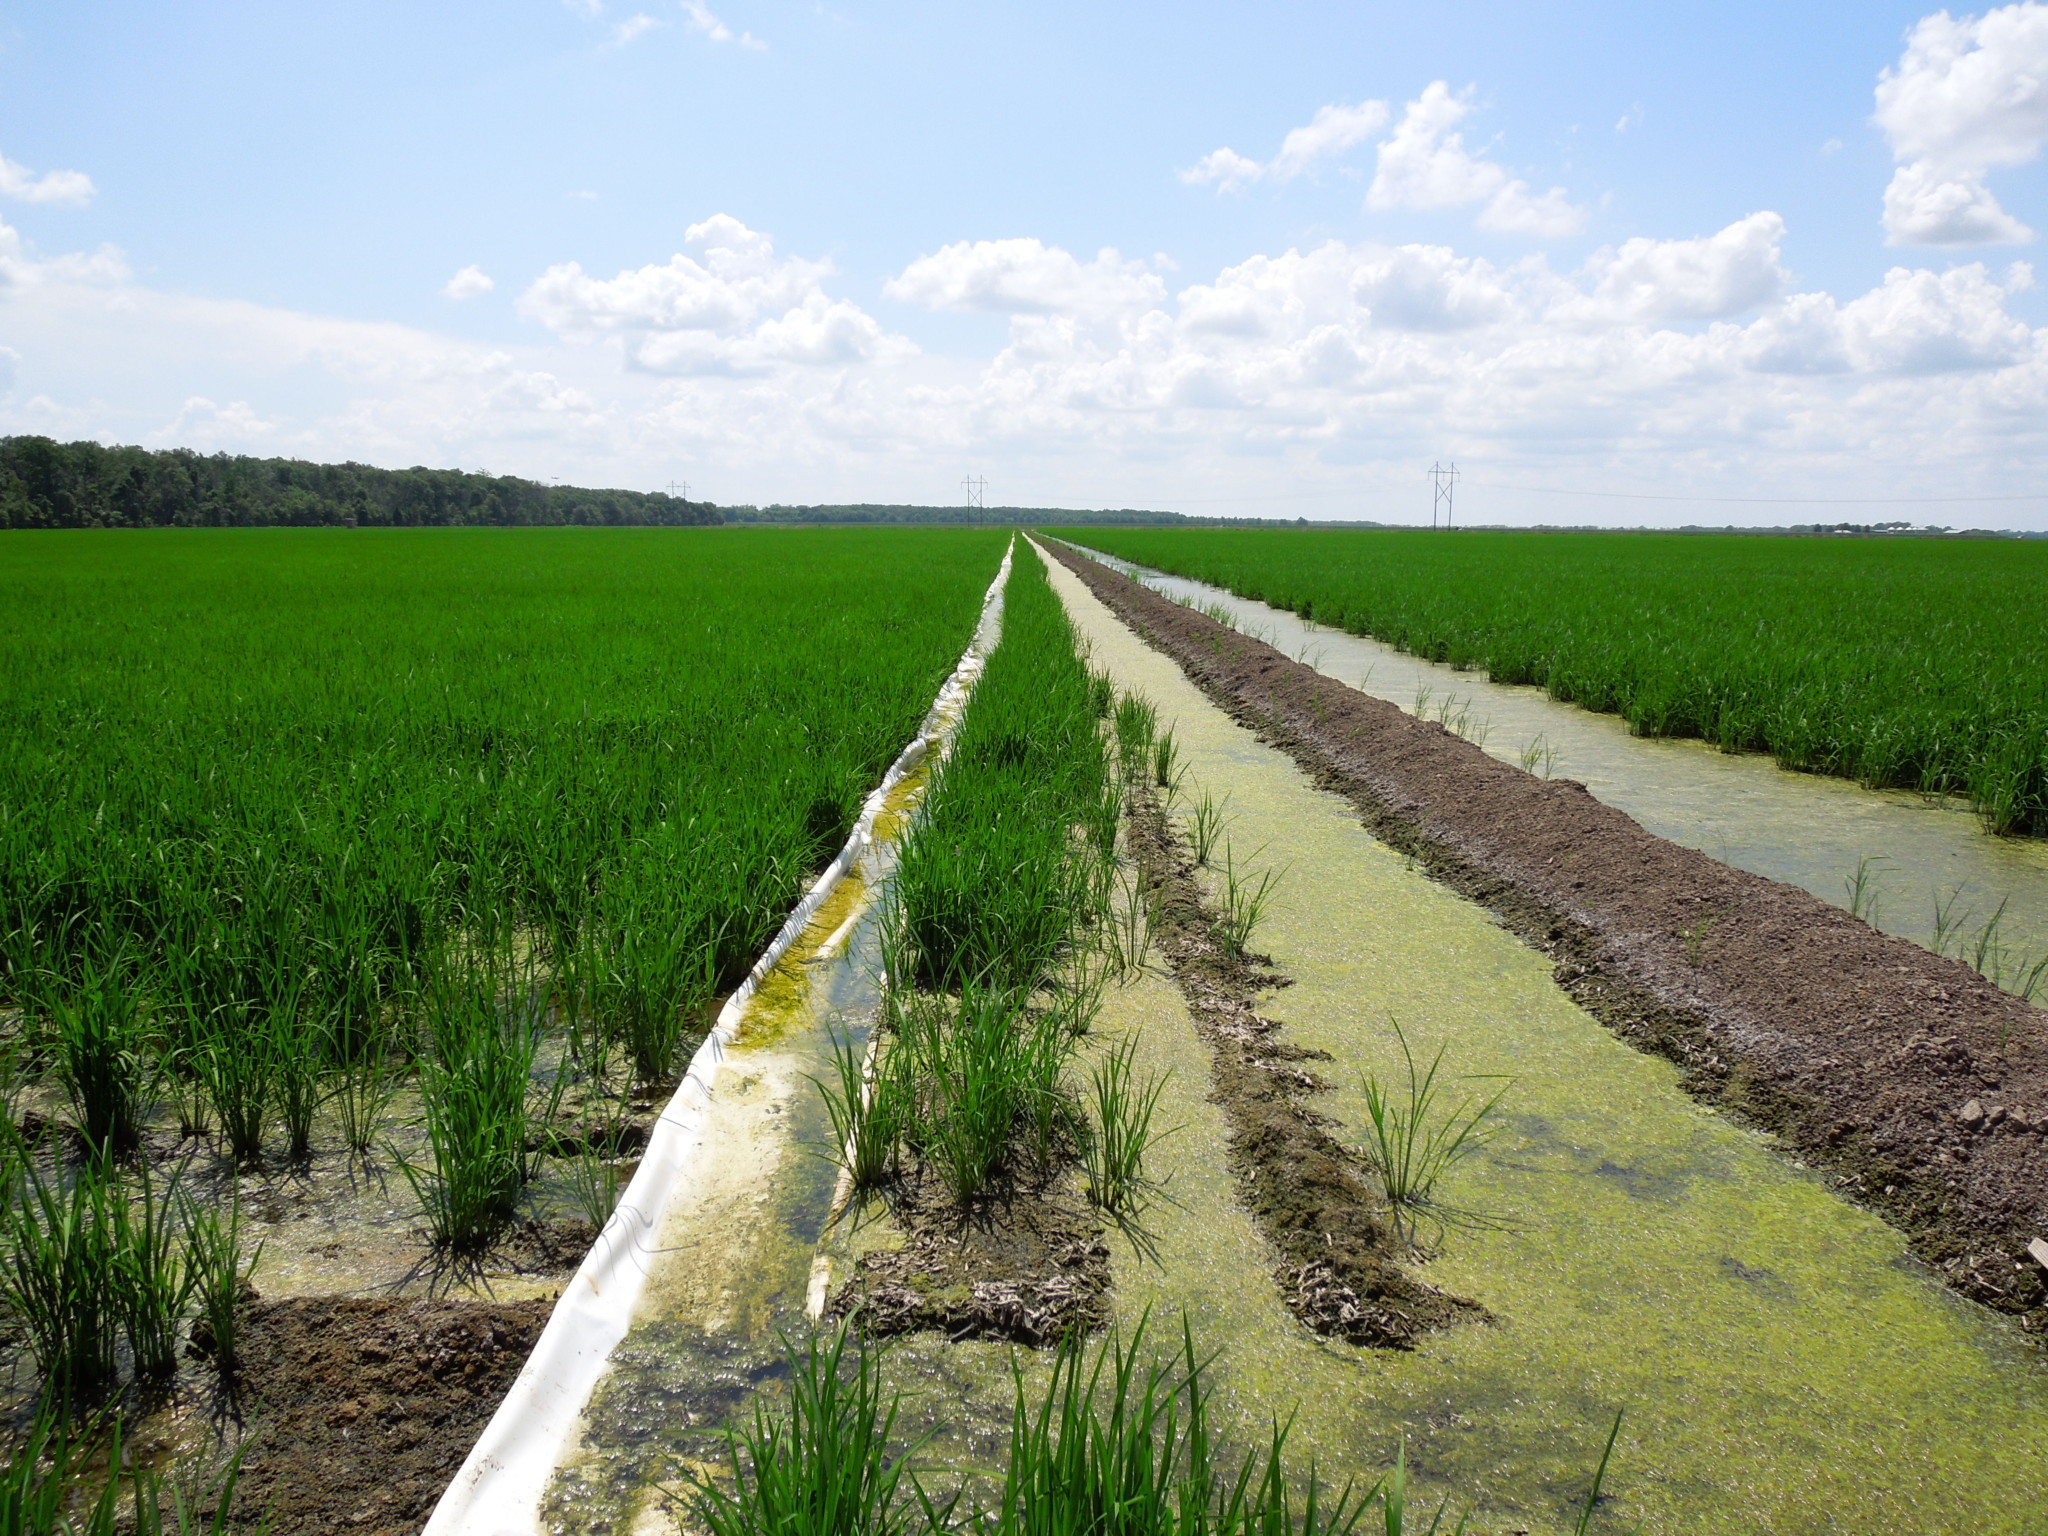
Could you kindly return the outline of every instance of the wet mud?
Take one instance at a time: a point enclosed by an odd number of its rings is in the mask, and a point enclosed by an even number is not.
[[[915,1169],[892,1198],[887,1219],[902,1235],[901,1246],[873,1248],[860,1256],[846,1282],[833,1297],[826,1315],[851,1319],[881,1337],[932,1330],[955,1342],[977,1338],[1043,1346],[1074,1330],[1089,1331],[1107,1322],[1110,1257],[1101,1222],[1087,1202],[1070,1167],[1046,1178],[1032,1178],[965,1212],[938,1190],[935,1177]]]
[[[1487,1316],[1480,1304],[1448,1294],[1406,1272],[1407,1247],[1390,1228],[1359,1156],[1330,1133],[1331,1121],[1312,1106],[1331,1087],[1311,1064],[1331,1060],[1329,1053],[1291,1043],[1279,1023],[1256,1012],[1258,996],[1286,983],[1266,956],[1234,954],[1214,937],[1219,919],[1206,900],[1193,860],[1151,792],[1139,789],[1127,800],[1127,843],[1152,899],[1156,920],[1154,939],[1187,1003],[1195,1030],[1212,1055],[1211,1099],[1223,1109],[1228,1126],[1227,1156],[1242,1200],[1278,1256],[1273,1276],[1288,1309],[1313,1331],[1360,1345],[1410,1349],[1420,1334]]]
[[[1687,1091],[1770,1130],[1846,1195],[1883,1216],[1956,1289],[2039,1330],[2048,1324],[2048,1274],[2026,1249],[2048,1230],[2048,1015],[1993,986],[1968,967],[1882,933],[1804,891],[1731,868],[1654,836],[1571,781],[1537,779],[1431,723],[1325,677],[1062,546],[1050,552],[1235,719],[1296,759],[1322,787],[1346,796],[1371,831],[1553,959],[1557,982],[1583,1007],[1632,1045],[1675,1062]]]
[[[245,1523],[267,1514],[274,1531],[299,1536],[346,1532],[396,1536],[417,1531],[518,1372],[546,1320],[549,1304],[540,1300],[505,1301],[309,1297],[254,1302],[245,1317],[247,1370],[241,1389],[250,1434],[235,1508]]]

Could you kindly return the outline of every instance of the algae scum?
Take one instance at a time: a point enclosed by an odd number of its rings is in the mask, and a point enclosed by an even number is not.
[[[1134,1234],[1111,1232],[1114,1309],[1126,1330],[1148,1316],[1163,1348],[1185,1314],[1212,1363],[1221,1431],[1248,1447],[1290,1413],[1296,1461],[1337,1482],[1380,1477],[1403,1444],[1411,1478],[1485,1532],[1572,1530],[1613,1415],[1626,1416],[1593,1530],[1803,1532],[2040,1531],[2048,1504],[2048,1371],[2019,1329],[1944,1290],[1891,1231],[1745,1129],[1685,1097],[1671,1065],[1625,1046],[1563,995],[1543,958],[1367,834],[1347,808],[1238,727],[1056,567],[1051,576],[1101,670],[1156,703],[1189,771],[1178,803],[1228,795],[1226,837],[1241,868],[1281,870],[1279,894],[1255,940],[1292,982],[1260,1002],[1292,1045],[1329,1053],[1318,1107],[1354,1145],[1365,1121],[1362,1075],[1398,1073],[1400,1029],[1479,1093],[1506,1081],[1501,1134],[1451,1176],[1448,1199],[1478,1217],[1437,1234],[1421,1277],[1486,1307],[1490,1320],[1425,1336],[1413,1351],[1372,1351],[1316,1337],[1290,1315],[1272,1278],[1272,1256],[1232,1185],[1222,1113],[1207,1097],[1210,1064],[1176,984],[1156,966],[1107,989],[1095,1036],[1135,1042],[1139,1069],[1164,1076],[1160,1121],[1177,1129],[1152,1154],[1167,1190]],[[829,1074],[829,1032],[864,1033],[878,1012],[880,917],[866,909],[836,955],[815,956],[867,890],[822,913],[767,990],[734,1055],[705,1139],[712,1156],[696,1196],[674,1212],[641,1308],[548,1499],[549,1529],[592,1532],[666,1528],[674,1517],[655,1487],[718,1458],[726,1416],[782,1399],[782,1332],[803,1330],[809,1291],[832,1197],[831,1130],[812,1078]],[[905,1399],[898,1427],[934,1486],[998,1473],[1006,1446],[1017,1360],[1030,1391],[1049,1368],[1044,1355],[918,1335],[891,1345],[884,1369]]]

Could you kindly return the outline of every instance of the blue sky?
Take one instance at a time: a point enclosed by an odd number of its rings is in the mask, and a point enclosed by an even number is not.
[[[993,501],[1319,516],[1426,517],[1428,463],[1457,458],[1470,515],[1501,520],[1777,522],[1839,516],[2048,527],[2048,501],[1914,504],[1881,498],[2020,495],[2048,488],[2048,298],[2030,280],[2035,228],[2048,226],[2048,5],[1936,14],[1922,5],[783,6],[734,0],[502,0],[489,6],[18,4],[0,25],[0,430],[397,464],[428,462],[640,487],[682,479],[718,501],[946,500],[967,471],[987,474]],[[1854,505],[1745,503],[1738,497],[1866,497]],[[1553,495],[1530,487],[1629,493],[1641,501]]]

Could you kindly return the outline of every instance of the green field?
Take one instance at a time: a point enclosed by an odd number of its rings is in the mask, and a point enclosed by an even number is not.
[[[992,531],[775,532],[704,529],[0,534],[0,1010],[23,1009],[17,1069],[61,1087],[86,1135],[132,1145],[150,1102],[186,1097],[246,1162],[282,1128],[300,1157],[312,1113],[367,1062],[466,1059],[463,1030],[492,1013],[512,971],[545,981],[548,1010],[616,1051],[645,1083],[669,1079],[711,1001],[742,979],[805,886],[841,844],[865,795],[911,735],[969,637],[1005,539]]]
[[[1636,734],[1703,738],[1729,751],[1765,751],[1786,767],[1853,778],[1871,786],[1966,794],[1996,832],[2048,834],[2048,544],[2002,540],[1949,541],[1649,535],[1280,530],[1075,530],[1061,536],[1149,567],[1200,580],[1439,662],[1486,671],[1496,682],[1544,686],[1553,697],[1623,717]]]

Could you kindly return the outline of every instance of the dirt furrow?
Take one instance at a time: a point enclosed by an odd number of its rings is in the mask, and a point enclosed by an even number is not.
[[[2028,1242],[2048,1234],[2048,1015],[1991,985],[1966,966],[1880,932],[1802,890],[1748,874],[1656,837],[1570,780],[1543,780],[1497,760],[1443,728],[1352,689],[1062,546],[1048,546],[1091,590],[1229,713],[1299,761],[1322,786],[1348,797],[1371,830],[1551,957],[1560,986],[1621,1037],[1680,1064],[1687,1090],[1772,1130],[1800,1158],[1827,1171],[1843,1193],[1883,1215],[1960,1292],[2048,1328],[2048,1275],[2027,1253]]]

